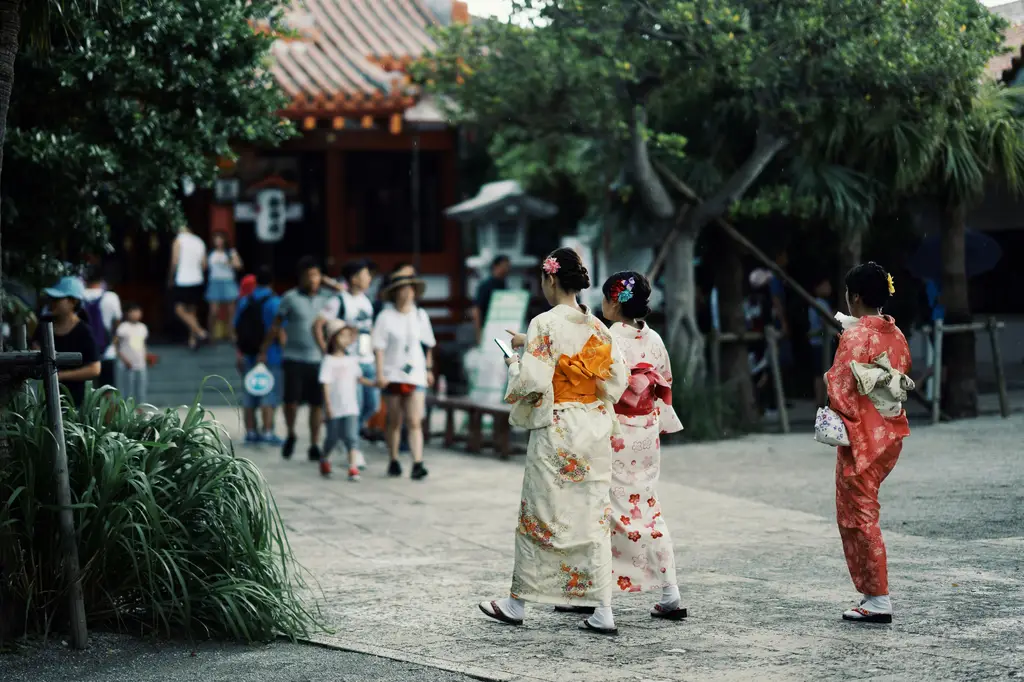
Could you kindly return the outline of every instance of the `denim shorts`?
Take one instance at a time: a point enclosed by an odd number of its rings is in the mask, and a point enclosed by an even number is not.
[[[214,303],[223,303],[234,302],[238,297],[239,292],[237,283],[233,280],[210,279],[207,285],[205,295],[207,302]]]
[[[270,407],[275,408],[280,406],[284,379],[281,366],[268,366],[268,369],[274,378],[274,386],[272,390],[268,395],[260,397],[250,395],[243,387],[242,392],[243,396],[242,401],[243,407],[249,409],[253,409],[261,407]],[[244,358],[244,373],[248,373],[256,364],[256,358],[248,356]]]

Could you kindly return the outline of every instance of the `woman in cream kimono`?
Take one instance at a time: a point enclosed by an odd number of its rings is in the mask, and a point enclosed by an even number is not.
[[[869,623],[891,623],[892,607],[889,595],[886,551],[879,525],[879,487],[895,466],[901,452],[903,439],[911,433],[902,403],[914,385],[907,375],[910,370],[911,356],[906,339],[891,317],[882,314],[882,308],[894,291],[892,277],[878,264],[870,262],[855,267],[846,276],[846,300],[853,318],[837,316],[844,328],[833,365],[825,376],[830,407],[842,418],[851,445],[838,448],[836,474],[837,520],[850,575],[861,596],[860,603],[842,614],[845,620]]]
[[[526,347],[521,362],[516,354],[509,358],[506,402],[514,405],[510,423],[531,430],[515,542],[515,563],[510,596],[478,605],[487,616],[512,625],[522,625],[526,602],[596,607],[596,612],[579,627],[602,634],[617,634],[611,610],[612,576],[610,537],[612,520],[609,498],[612,465],[611,438],[616,425],[612,408],[623,392],[628,376],[616,343],[604,325],[584,307],[577,304],[576,293],[589,287],[589,276],[575,251],[563,248],[552,253],[543,263],[542,288],[552,309],[532,319],[527,335],[513,335],[513,348]]]

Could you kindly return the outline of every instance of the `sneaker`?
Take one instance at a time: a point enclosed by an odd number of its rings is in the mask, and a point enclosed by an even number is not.
[[[367,463],[363,453],[360,451],[356,453],[356,467],[360,470],[365,470],[367,467]]]
[[[313,461],[318,462],[321,460],[321,451],[319,447],[314,444],[309,447],[308,452],[308,457],[309,461]]]
[[[426,468],[422,462],[416,462],[413,466],[411,473],[411,478],[414,480],[421,480],[427,476],[428,472]]]
[[[278,446],[282,445],[285,442],[278,436],[272,432],[268,432],[263,434],[260,438],[261,442],[266,444]]]
[[[398,477],[402,475],[402,468],[400,464],[397,460],[390,461],[387,473],[389,477]]]
[[[330,476],[332,469],[330,461],[326,459],[321,459],[319,462],[319,466],[320,474],[325,477]]]
[[[282,457],[285,459],[290,459],[293,455],[296,443],[296,436],[289,436],[284,442],[282,448]]]
[[[256,444],[260,442],[260,438],[258,433],[254,431],[248,431],[245,436],[245,444]]]
[[[350,468],[348,474],[348,480],[352,482],[358,482],[360,479],[360,472],[358,468]]]

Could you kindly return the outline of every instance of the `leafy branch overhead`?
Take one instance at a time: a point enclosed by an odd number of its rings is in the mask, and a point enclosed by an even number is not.
[[[695,228],[728,210],[767,174],[771,178],[753,206],[773,210],[797,197],[804,212],[820,209],[822,183],[842,173],[851,183],[848,196],[824,197],[837,212],[847,211],[870,190],[872,169],[857,159],[856,141],[862,139],[865,126],[925,125],[971,98],[985,63],[1000,50],[1002,22],[974,0],[820,0],[784,4],[736,1],[598,0],[522,0],[514,23],[484,22],[441,30],[437,54],[419,66],[417,76],[450,102],[454,116],[500,138],[499,159],[528,147],[537,161],[573,153],[584,140],[598,143],[602,158],[587,165],[594,176],[580,179],[581,189],[604,192],[609,169],[627,168],[634,190],[652,218],[663,219],[677,210],[651,166],[649,153],[657,156],[709,198]],[[797,184],[787,167],[797,159],[816,172]],[[908,186],[921,178],[901,178]]]
[[[37,279],[48,276],[54,260],[28,272],[34,260],[19,255],[46,253],[63,243],[75,255],[108,251],[109,226],[113,221],[149,230],[174,228],[184,220],[177,192],[185,175],[201,186],[213,180],[218,157],[231,156],[231,144],[250,142],[273,144],[289,136],[293,129],[275,115],[285,103],[266,67],[272,37],[252,30],[255,22],[275,24],[277,3],[264,0],[242,3],[227,0],[199,0],[185,4],[162,0],[141,3],[102,3],[92,9],[70,4],[60,16],[50,16],[49,51],[28,45],[19,56],[8,124],[3,193],[3,224],[9,274]]]

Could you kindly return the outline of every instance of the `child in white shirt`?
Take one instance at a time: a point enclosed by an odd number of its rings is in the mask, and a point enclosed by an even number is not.
[[[118,387],[124,399],[132,398],[137,406],[146,402],[148,384],[147,367],[147,350],[148,328],[142,321],[142,308],[134,303],[124,307],[125,319],[118,326],[113,339],[114,347],[121,364],[118,383]]]
[[[326,416],[326,436],[320,462],[320,472],[324,477],[331,474],[330,454],[340,440],[348,450],[349,481],[359,481],[358,461],[362,458],[359,448],[360,413],[359,387],[374,384],[363,376],[359,355],[349,354],[358,333],[357,329],[339,320],[332,320],[326,326],[327,352],[322,361],[319,374],[319,380],[323,387]]]

